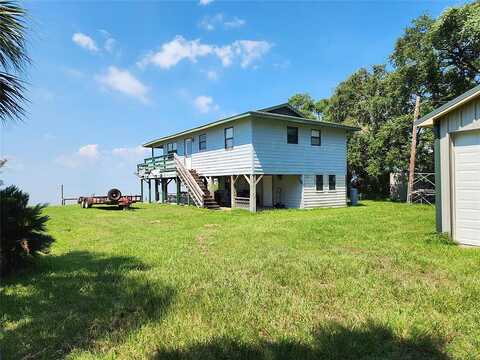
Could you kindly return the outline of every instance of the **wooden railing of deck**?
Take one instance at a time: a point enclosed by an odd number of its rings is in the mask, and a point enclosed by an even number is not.
[[[176,170],[174,158],[174,154],[168,154],[166,155],[146,158],[143,163],[137,165],[137,174],[142,175],[149,175],[152,170],[158,170],[161,172],[172,172]]]

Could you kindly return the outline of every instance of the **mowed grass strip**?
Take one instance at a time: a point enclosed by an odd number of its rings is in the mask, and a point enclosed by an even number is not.
[[[1,359],[146,359],[382,359],[480,359],[480,250],[459,248],[434,232],[434,207],[366,201],[361,206],[336,209],[266,211],[254,214],[243,211],[210,211],[191,207],[140,204],[132,211],[81,209],[76,206],[50,207],[45,211],[51,218],[47,229],[56,240],[50,255],[39,258],[35,268],[3,281],[1,289]]]

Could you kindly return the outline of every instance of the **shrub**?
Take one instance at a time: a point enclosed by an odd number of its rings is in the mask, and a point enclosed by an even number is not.
[[[45,233],[45,226],[49,217],[41,214],[46,204],[38,204],[34,206],[28,206],[29,195],[21,191],[15,186],[10,186],[0,191],[0,216],[1,220],[0,227],[0,270],[2,276],[12,272],[20,267],[27,259],[35,256],[42,252],[47,252],[54,239]]]

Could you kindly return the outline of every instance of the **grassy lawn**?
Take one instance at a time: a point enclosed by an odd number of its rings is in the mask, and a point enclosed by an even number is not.
[[[239,210],[231,212],[211,211],[189,207],[144,204],[129,212],[100,209],[81,209],[76,206],[48,208],[50,234],[56,239],[51,255],[39,258],[36,270],[2,282],[0,307],[3,331],[0,335],[2,359],[66,358],[73,359],[320,359],[382,359],[480,359],[480,250],[459,248],[434,234],[434,209],[430,207],[367,201],[357,208],[269,211],[253,214]]]

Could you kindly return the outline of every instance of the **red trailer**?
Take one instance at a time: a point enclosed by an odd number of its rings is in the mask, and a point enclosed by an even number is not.
[[[78,202],[82,208],[89,208],[95,205],[114,205],[118,206],[123,209],[128,209],[133,203],[142,201],[142,197],[139,195],[122,195],[119,189],[111,189],[107,194],[107,196],[82,196],[78,198]]]

